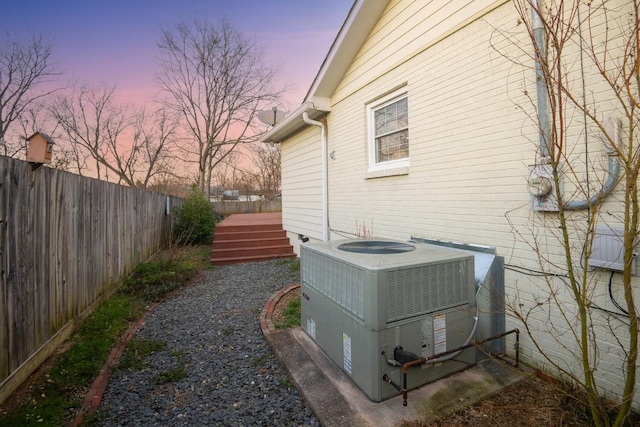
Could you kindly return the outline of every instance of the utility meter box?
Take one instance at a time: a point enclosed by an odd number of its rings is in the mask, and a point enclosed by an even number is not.
[[[44,133],[40,132],[36,132],[27,139],[28,144],[26,160],[31,163],[44,164],[50,164],[51,162],[54,142],[51,137]]]
[[[529,177],[527,182],[529,189],[531,201],[531,206],[534,211],[540,211],[555,212],[559,211],[558,201],[556,195],[553,173],[553,166],[548,164],[529,165]],[[562,192],[562,180],[560,180],[560,192]]]

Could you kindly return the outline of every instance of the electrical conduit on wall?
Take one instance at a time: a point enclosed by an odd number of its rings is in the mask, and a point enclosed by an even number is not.
[[[550,151],[550,126],[548,108],[548,90],[543,65],[546,58],[546,45],[544,24],[541,15],[541,0],[531,0],[532,12],[532,28],[534,40],[536,62],[535,66],[539,133],[539,145],[543,163],[549,161]],[[619,181],[619,159],[614,149],[608,149],[608,174],[607,179],[601,190],[587,200],[578,200],[564,203],[563,208],[569,210],[582,210],[587,209],[608,195]],[[607,137],[619,144],[621,124],[619,120],[609,118],[607,122],[609,129],[606,129]]]

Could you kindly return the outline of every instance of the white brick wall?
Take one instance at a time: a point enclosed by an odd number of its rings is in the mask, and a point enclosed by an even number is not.
[[[436,11],[437,2],[413,2],[393,0],[333,96],[332,111],[328,116],[328,152],[335,152],[335,160],[329,160],[329,216],[332,240],[357,234],[356,222],[372,229],[374,236],[407,240],[411,235],[494,246],[507,264],[523,268],[505,272],[507,299],[523,310],[534,310],[529,325],[545,352],[579,375],[579,365],[570,355],[578,349],[569,328],[575,325],[573,313],[567,317],[547,304],[536,306],[550,294],[544,281],[522,269],[563,271],[563,246],[554,236],[557,232],[556,215],[532,212],[527,189],[528,166],[536,161],[538,139],[536,126],[531,119],[535,114],[535,87],[530,43],[509,1],[450,2],[443,8]],[[283,216],[287,230],[320,238],[320,132],[315,128],[299,134],[283,145]],[[409,96],[410,165],[408,174],[368,179],[366,104],[404,84]],[[594,326],[601,351],[597,374],[605,395],[616,396],[622,385],[621,349],[612,337],[615,331],[624,342],[623,324],[613,317],[594,311],[601,324]],[[591,167],[603,162],[601,143],[583,128],[579,114],[573,117],[569,141],[577,141],[570,154],[577,172],[577,181],[584,180],[585,165],[584,152],[588,145]],[[590,98],[602,103],[603,114],[611,114],[616,104],[602,101],[608,92],[592,73],[586,72]],[[608,274],[602,274],[594,288],[594,301],[604,309],[615,310],[607,294]],[[546,364],[527,335],[521,334],[521,353],[523,360],[537,364]],[[551,285],[570,311],[576,311],[564,280],[554,278]],[[620,207],[612,196],[605,209],[615,224]],[[548,259],[541,264],[532,245],[535,237]],[[577,184],[568,174],[565,178],[565,195],[571,194]],[[618,302],[623,301],[617,276],[612,287]],[[515,318],[507,318],[507,328],[524,328]],[[584,222],[583,211],[569,216],[579,224]],[[523,50],[504,39],[504,33],[519,43]],[[576,249],[574,263],[581,262]],[[640,408],[640,398],[636,396],[635,406]],[[589,175],[593,184],[598,173]],[[530,68],[515,64],[520,60]],[[510,351],[514,338],[509,337]]]
[[[281,148],[282,168],[282,197],[283,227],[294,234],[289,236],[293,243],[297,243],[297,234],[318,238],[322,238],[322,215],[321,166],[320,161],[321,151],[319,143],[320,133],[319,128],[311,127],[297,134],[296,138],[282,144]]]

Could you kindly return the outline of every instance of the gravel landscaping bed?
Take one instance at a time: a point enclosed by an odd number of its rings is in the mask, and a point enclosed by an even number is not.
[[[259,325],[259,315],[267,300],[274,292],[299,280],[297,271],[291,271],[289,263],[278,260],[227,266],[203,273],[194,283],[169,300],[158,305],[149,315],[132,342],[151,342],[162,347],[144,358],[142,365],[135,368],[117,369],[112,376],[100,406],[98,424],[106,426],[150,426],[222,425],[229,426],[271,425],[319,426],[319,422],[308,407],[266,342]]]

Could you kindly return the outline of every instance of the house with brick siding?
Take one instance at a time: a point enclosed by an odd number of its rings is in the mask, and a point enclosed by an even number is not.
[[[262,142],[280,143],[282,163],[282,214],[284,227],[296,252],[309,243],[371,236],[402,241],[426,239],[431,241],[454,242],[491,247],[504,261],[505,328],[527,329],[509,309],[528,314],[529,327],[540,349],[528,335],[521,337],[520,354],[523,361],[560,376],[562,372],[550,366],[542,352],[552,356],[566,371],[581,376],[573,354],[577,348],[567,323],[575,308],[567,288],[564,247],[557,234],[558,208],[549,168],[545,164],[545,149],[540,142],[542,115],[551,115],[543,109],[536,70],[534,41],[512,1],[496,0],[451,1],[356,0],[308,91],[304,102],[262,137]],[[598,115],[607,118],[608,128],[593,129],[575,109],[566,127],[572,171],[563,176],[561,183],[569,214],[580,230],[587,229],[590,195],[579,190],[587,176],[603,204],[598,238],[615,245],[623,208],[616,159],[602,141],[625,131],[620,107],[607,92],[592,68],[577,56],[578,38],[566,49],[574,49],[575,62],[568,72],[577,89],[598,107]],[[620,395],[624,379],[621,356],[625,351],[624,312],[620,270],[603,243],[590,263],[585,262],[595,283],[592,299],[592,333],[597,336],[599,350],[597,375],[604,396],[615,398]],[[601,16],[582,9],[584,22],[575,22],[577,28],[605,31]],[[610,19],[624,16],[630,2],[608,1]],[[547,307],[549,282],[557,297],[565,301],[566,313]],[[513,339],[507,338],[506,353],[514,355]],[[578,251],[576,262],[583,262]]]

